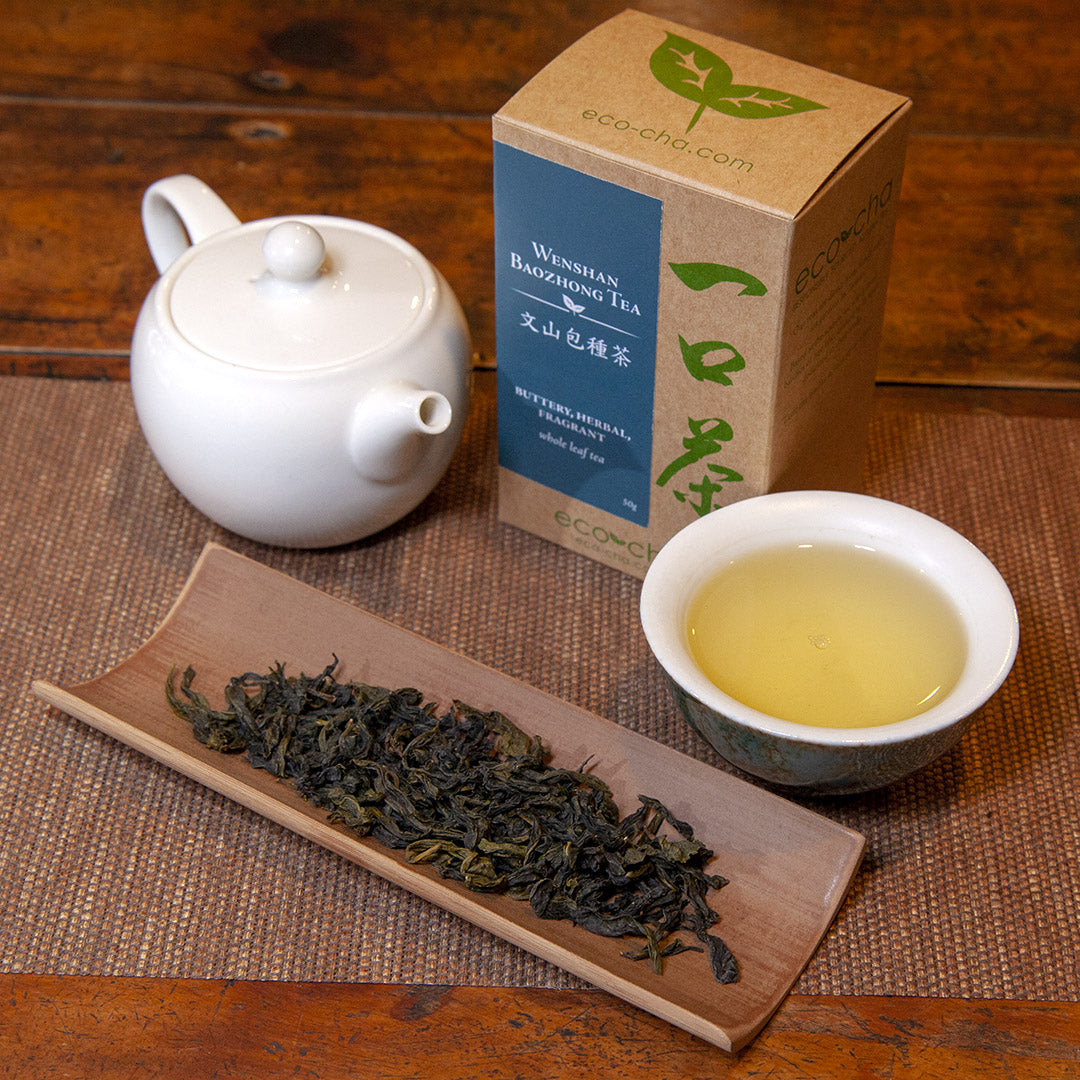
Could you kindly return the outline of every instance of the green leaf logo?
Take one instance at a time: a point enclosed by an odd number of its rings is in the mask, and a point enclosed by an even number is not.
[[[668,32],[665,42],[654,51],[650,59],[650,69],[657,80],[668,89],[699,105],[686,130],[690,132],[708,107],[729,116],[745,119],[767,119],[820,109],[826,106],[786,92],[755,86],[734,84],[731,68],[721,57],[685,38]]]

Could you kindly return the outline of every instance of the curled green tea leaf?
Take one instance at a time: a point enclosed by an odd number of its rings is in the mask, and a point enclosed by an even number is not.
[[[176,689],[175,669],[169,673],[165,695],[174,712],[190,723],[197,740],[222,753],[245,752],[251,764],[291,784],[297,793],[358,834],[404,852],[405,859],[480,892],[497,892],[528,903],[540,919],[567,919],[597,935],[644,937],[645,947],[625,955],[650,960],[659,973],[665,958],[691,948],[671,937],[682,928],[693,934],[708,953],[717,981],[736,982],[738,965],[710,929],[718,919],[706,898],[728,882],[705,869],[714,854],[658,800],[642,795],[637,809],[623,817],[607,784],[587,772],[550,766],[546,747],[503,715],[457,702],[443,712],[412,688],[390,689],[334,679],[336,658],[317,676],[287,676],[281,663],[265,674],[247,673],[232,678],[223,691],[228,708],[218,710],[192,685],[196,674],[188,667]]]
[[[687,133],[694,127],[707,108],[741,119],[764,119],[795,114],[823,108],[822,104],[794,94],[759,86],[734,84],[731,67],[718,55],[686,38],[669,32],[665,41],[650,56],[650,69],[657,80],[669,90],[699,105],[688,125]]]

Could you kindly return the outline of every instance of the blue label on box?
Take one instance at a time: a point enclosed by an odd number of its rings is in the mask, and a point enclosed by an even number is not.
[[[496,279],[496,318],[500,465],[530,479],[636,524],[648,525],[662,201],[495,142],[494,146]]]

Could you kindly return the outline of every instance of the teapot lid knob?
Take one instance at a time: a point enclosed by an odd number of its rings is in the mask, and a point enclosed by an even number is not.
[[[279,280],[296,283],[311,280],[318,276],[326,254],[325,242],[319,232],[304,222],[289,220],[275,226],[266,233],[263,243],[263,255],[271,274]]]

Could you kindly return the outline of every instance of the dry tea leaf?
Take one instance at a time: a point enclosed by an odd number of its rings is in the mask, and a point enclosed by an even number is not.
[[[287,676],[279,663],[268,674],[244,674],[231,679],[224,691],[226,709],[216,710],[192,686],[196,673],[188,667],[176,691],[174,669],[165,689],[170,704],[204,745],[222,752],[245,752],[251,764],[295,785],[298,792],[347,827],[405,853],[410,862],[434,865],[440,874],[480,891],[497,890],[528,903],[539,918],[566,919],[595,933],[611,937],[640,936],[645,946],[624,954],[632,959],[649,959],[658,973],[665,957],[692,948],[706,951],[718,982],[737,981],[738,963],[720,938],[707,932],[718,919],[705,897],[727,881],[703,870],[714,854],[694,838],[691,826],[677,819],[657,800],[640,795],[641,806],[623,819],[606,784],[586,771],[551,767],[545,747],[498,712],[483,712],[457,701],[443,715],[415,689],[388,689],[335,680],[336,659],[317,676]],[[702,946],[689,946],[671,936],[683,928],[693,933]]]

